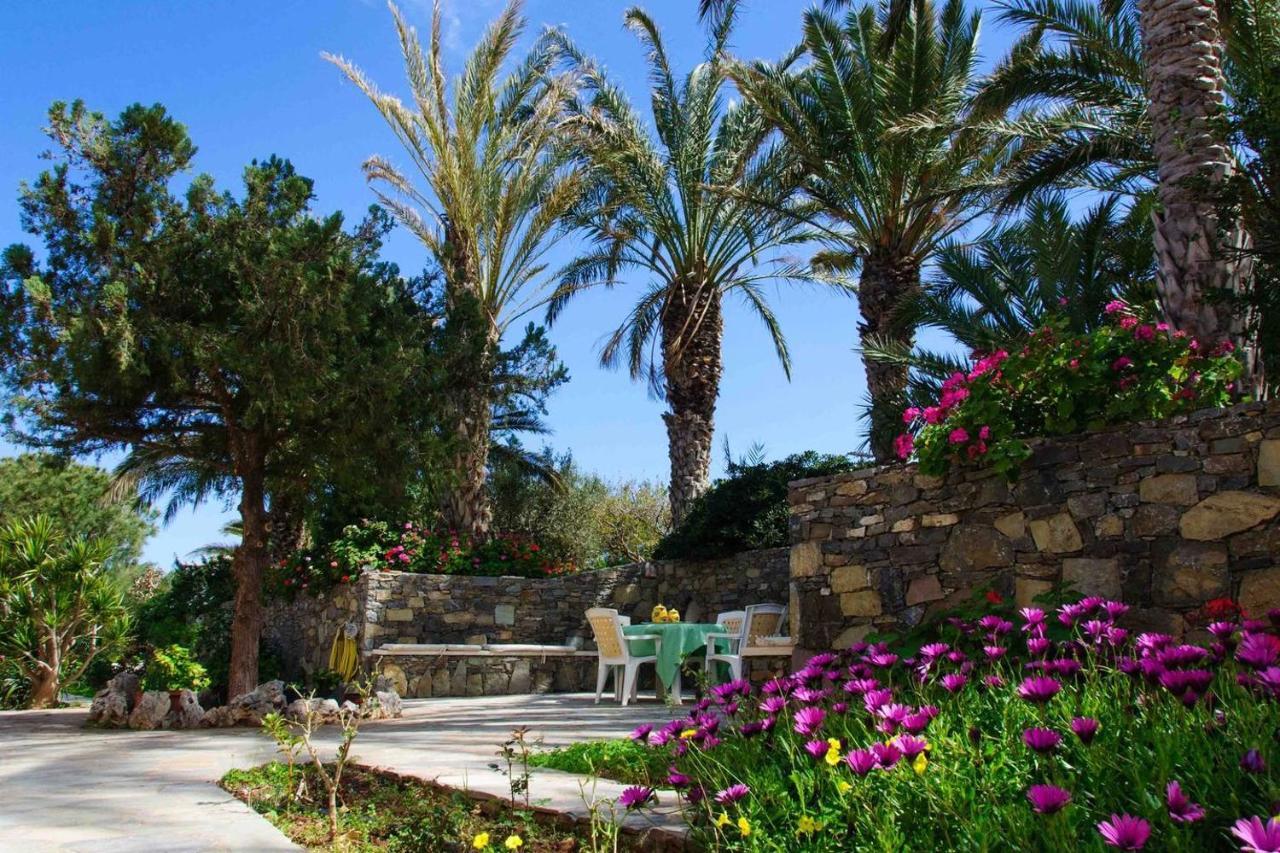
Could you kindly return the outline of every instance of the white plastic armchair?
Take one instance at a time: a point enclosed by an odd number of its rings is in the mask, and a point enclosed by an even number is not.
[[[616,610],[605,608],[593,608],[586,611],[586,617],[594,635],[598,650],[598,665],[597,688],[595,703],[599,703],[610,673],[614,676],[615,693],[624,707],[636,697],[639,666],[648,663],[656,664],[662,638],[657,634],[625,635],[622,629],[630,620],[620,616]],[[634,641],[654,641],[654,654],[650,656],[634,656],[629,645]]]
[[[732,680],[742,679],[744,649],[755,645],[758,637],[776,634],[787,608],[778,604],[759,604],[747,607],[745,611],[733,611],[719,614],[716,621],[727,629],[726,633],[709,635],[706,652],[706,669],[708,681],[715,682],[715,663],[722,662],[729,666]],[[716,638],[726,642],[729,648],[725,653],[716,650]]]

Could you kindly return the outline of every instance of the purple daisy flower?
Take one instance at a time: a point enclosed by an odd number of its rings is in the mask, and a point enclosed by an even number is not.
[[[912,760],[928,748],[928,743],[925,739],[916,737],[912,735],[900,735],[894,740],[894,744],[900,749],[906,759]]]
[[[938,642],[924,645],[920,649],[920,654],[923,659],[928,660],[932,660],[941,657],[950,651],[949,644]]]
[[[885,769],[890,769],[895,766],[902,757],[902,751],[896,746],[892,744],[882,743],[877,743],[871,747],[872,752],[874,753],[880,766]]]
[[[763,732],[766,728],[765,723],[761,721],[753,721],[742,724],[739,728],[739,734],[746,738],[751,738]],[[774,720],[773,716],[766,719]]]
[[[847,765],[860,777],[865,776],[879,765],[879,760],[875,753],[868,749],[858,749],[850,752],[845,758]]]
[[[715,801],[722,805],[731,805],[743,799],[750,793],[750,789],[747,785],[740,783],[736,783],[716,793],[715,797]]]
[[[1280,820],[1274,817],[1268,820],[1256,816],[1246,819],[1241,817],[1232,827],[1231,832],[1242,844],[1241,853],[1280,853]]]
[[[1208,632],[1218,639],[1225,641],[1232,637],[1238,627],[1234,622],[1218,621],[1209,624],[1207,627]]]
[[[1150,825],[1146,820],[1129,815],[1112,814],[1110,820],[1097,823],[1097,830],[1107,845],[1124,850],[1141,850],[1150,836]]]
[[[1077,716],[1071,722],[1071,729],[1081,742],[1087,744],[1091,743],[1099,730],[1100,724],[1097,719],[1089,717]]]
[[[654,789],[641,786],[632,786],[624,789],[618,799],[618,804],[629,810],[639,809],[655,797]]]
[[[772,715],[778,713],[786,706],[787,700],[784,696],[770,696],[760,703],[759,708],[763,713]]]
[[[1036,676],[1025,679],[1017,689],[1018,695],[1023,699],[1030,702],[1043,703],[1047,702],[1057,695],[1061,689],[1061,685],[1056,679],[1046,676]]]
[[[633,730],[629,735],[632,740],[641,743],[647,743],[649,739],[649,735],[653,730],[653,726],[649,724],[644,724]]]
[[[1046,728],[1035,727],[1024,730],[1023,739],[1026,746],[1039,753],[1046,753],[1055,749],[1061,742],[1061,737],[1057,732]]]
[[[967,677],[958,673],[951,673],[944,676],[940,679],[941,686],[950,693],[954,694],[960,691],[968,681]]]
[[[1066,790],[1053,785],[1041,784],[1030,786],[1027,791],[1026,795],[1031,804],[1034,811],[1039,814],[1053,814],[1059,811],[1071,802],[1071,794]]]
[[[1280,660],[1280,638],[1269,634],[1245,632],[1236,653],[1236,659],[1242,663],[1256,669],[1266,668]]]
[[[1024,622],[1023,631],[1028,630],[1037,625],[1042,625],[1045,621],[1046,615],[1043,609],[1036,607],[1027,607],[1020,609],[1019,614]]]
[[[829,744],[824,740],[810,740],[803,745],[805,750],[812,758],[820,760],[826,755],[830,748]]]
[[[901,723],[901,727],[908,732],[912,734],[919,734],[925,730],[932,718],[929,715],[922,712],[915,712],[904,717]]]
[[[1247,772],[1254,774],[1260,774],[1266,771],[1266,763],[1258,749],[1249,749],[1240,759],[1240,767]]]
[[[827,713],[818,707],[806,707],[798,710],[794,716],[794,731],[803,736],[812,736],[821,728]]]
[[[1170,819],[1179,823],[1191,823],[1201,820],[1205,815],[1205,810],[1200,804],[1194,803],[1188,798],[1182,790],[1179,782],[1171,780],[1166,787],[1166,802]]]
[[[667,782],[672,788],[681,789],[688,787],[693,782],[691,777],[678,771],[674,766],[669,768],[669,773],[667,778]]]
[[[996,673],[983,677],[983,684],[987,687],[993,689],[997,689],[1005,686],[1006,683],[1004,678]]]
[[[1050,648],[1051,642],[1048,638],[1036,636],[1028,638],[1027,643],[1027,652],[1033,656],[1041,656]]]
[[[807,666],[821,668],[826,668],[837,661],[838,657],[835,653],[829,652],[822,652],[811,657],[807,662]]]

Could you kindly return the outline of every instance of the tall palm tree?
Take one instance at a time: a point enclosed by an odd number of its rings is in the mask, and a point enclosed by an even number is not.
[[[813,262],[839,275],[860,268],[858,291],[861,339],[893,340],[910,349],[915,330],[895,320],[899,304],[919,292],[921,268],[939,243],[959,230],[981,211],[981,187],[990,181],[1004,154],[971,110],[980,16],[966,12],[963,0],[947,0],[938,10],[930,0],[918,0],[899,13],[887,2],[851,10],[841,19],[815,8],[804,13],[802,46],[811,63],[800,70],[764,63],[734,66],[731,74],[748,100],[782,133],[802,167],[801,191],[824,217],[827,248]],[[864,359],[872,415],[871,448],[877,459],[892,459],[892,441],[908,372],[903,366]]]
[[[326,54],[372,102],[405,148],[417,180],[381,157],[370,158],[363,167],[380,200],[426,247],[440,266],[445,280],[445,325],[456,342],[457,366],[451,369],[453,393],[448,396],[454,443],[450,462],[452,480],[442,507],[445,523],[462,531],[481,535],[488,529],[490,513],[484,487],[489,450],[499,346],[505,330],[542,301],[547,265],[544,256],[561,219],[578,197],[581,182],[562,147],[554,145],[562,130],[562,106],[575,85],[571,75],[555,72],[558,55],[553,39],[543,36],[511,70],[505,70],[525,27],[520,0],[512,0],[487,30],[456,79],[448,80],[443,63],[441,2],[435,1],[428,49],[424,51],[415,31],[393,5],[392,10],[413,98],[410,104],[379,90],[352,62]]]
[[[647,280],[636,304],[602,347],[601,362],[609,367],[625,361],[633,378],[647,378],[653,391],[669,404],[665,414],[671,467],[670,496],[673,524],[678,524],[708,483],[716,404],[722,370],[723,298],[736,294],[763,321],[788,377],[790,366],[785,340],[762,287],[766,282],[805,279],[803,265],[779,259],[777,249],[806,239],[789,199],[796,174],[786,149],[766,143],[768,128],[759,111],[750,103],[725,103],[727,44],[738,5],[730,2],[711,24],[704,62],[677,81],[656,23],[638,7],[626,11],[625,23],[646,49],[656,141],[625,95],[567,41],[562,42],[581,75],[584,93],[574,111],[571,142],[590,173],[591,186],[572,219],[590,241],[589,249],[562,270],[559,287],[549,305],[547,318],[553,322],[570,298],[587,287],[619,285],[628,273]]]
[[[1002,223],[975,241],[952,240],[938,250],[933,274],[927,278],[917,298],[901,306],[907,321],[918,327],[942,330],[969,352],[983,354],[1020,348],[1050,316],[1064,318],[1069,328],[1083,334],[1104,322],[1106,304],[1116,298],[1134,305],[1154,302],[1155,263],[1151,215],[1152,199],[1125,207],[1120,196],[1108,196],[1073,222],[1065,195],[1053,193],[1032,197],[1019,219]],[[866,356],[912,368],[907,401],[912,405],[932,405],[938,396],[940,383],[957,371],[966,372],[970,366],[969,358],[871,341],[865,347]]]

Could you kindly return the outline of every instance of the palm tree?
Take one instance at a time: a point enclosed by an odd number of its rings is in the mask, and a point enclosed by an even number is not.
[[[894,18],[890,3],[850,10],[842,20],[815,8],[804,13],[802,47],[812,62],[800,71],[765,63],[735,66],[730,72],[744,94],[783,135],[802,167],[801,192],[825,217],[827,250],[815,257],[814,264],[840,275],[859,267],[860,338],[894,341],[909,350],[915,330],[896,321],[898,305],[919,293],[921,268],[940,242],[963,227],[981,211],[982,190],[998,168],[1004,149],[992,141],[971,109],[980,15],[966,13],[963,0],[947,0],[939,11],[930,0],[917,0]],[[907,373],[904,366],[864,359],[872,415],[871,450],[878,459],[889,459]]]
[[[970,353],[984,354],[1019,348],[1051,316],[1065,319],[1068,328],[1082,334],[1104,323],[1106,304],[1116,298],[1135,305],[1154,303],[1155,256],[1152,238],[1151,201],[1125,206],[1120,195],[1108,196],[1074,222],[1062,193],[1039,194],[1028,202],[1021,218],[1002,224],[973,242],[950,241],[937,252],[934,274],[926,280],[918,297],[902,306],[907,322],[919,328],[934,328],[945,332]],[[938,396],[940,383],[955,372],[968,372],[969,358],[922,350],[908,350],[891,342],[870,341],[863,349],[868,357],[912,368],[907,401],[912,405],[932,405]]]
[[[370,158],[363,167],[381,202],[423,243],[441,268],[445,282],[445,324],[456,345],[457,365],[452,367],[448,417],[452,424],[451,481],[442,509],[446,524],[477,536],[487,531],[490,515],[485,487],[500,341],[511,324],[540,304],[550,238],[580,192],[580,175],[566,163],[567,154],[554,143],[563,130],[561,108],[575,84],[571,76],[553,71],[558,55],[553,39],[544,37],[508,72],[503,73],[525,27],[519,0],[512,0],[488,29],[456,79],[447,80],[442,55],[441,0],[435,0],[428,50],[424,51],[414,28],[391,6],[414,100],[408,104],[379,90],[356,66],[341,58],[326,54],[372,102],[401,142],[421,183],[380,157]]]
[[[807,237],[789,200],[794,181],[794,167],[785,148],[765,144],[769,128],[751,103],[725,103],[727,44],[738,4],[730,2],[710,26],[704,62],[677,81],[656,23],[638,7],[626,11],[625,23],[645,47],[652,89],[651,99],[656,141],[625,95],[567,41],[562,42],[581,75],[584,95],[574,110],[571,141],[589,172],[591,188],[573,212],[573,221],[590,240],[590,249],[565,267],[547,312],[553,322],[573,295],[589,287],[618,285],[626,272],[648,280],[636,303],[602,347],[601,362],[610,367],[625,361],[633,378],[646,378],[655,394],[665,399],[671,473],[669,490],[673,524],[678,524],[708,484],[716,404],[722,370],[723,298],[735,294],[764,322],[786,375],[791,371],[785,340],[762,287],[765,282],[806,279],[803,265],[779,259],[777,250]]]

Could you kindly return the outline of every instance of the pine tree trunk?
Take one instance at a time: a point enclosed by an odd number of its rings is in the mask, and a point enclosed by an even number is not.
[[[920,291],[920,266],[915,260],[885,253],[875,253],[865,258],[859,283],[858,298],[860,314],[864,320],[857,326],[861,340],[870,338],[899,344],[909,350],[914,344],[914,328],[904,326],[895,316],[904,299],[912,298]],[[904,365],[871,360],[864,355],[863,360],[868,392],[871,400],[869,440],[871,452],[878,462],[894,461],[893,439],[901,430],[901,413],[909,369]]]
[[[1214,191],[1233,170],[1233,159],[1227,143],[1225,121],[1225,84],[1221,38],[1214,0],[1139,0],[1149,101],[1148,112],[1152,122],[1161,208],[1154,216],[1158,295],[1165,318],[1171,326],[1209,343],[1231,338],[1240,347],[1245,321],[1238,307],[1220,299],[1241,291],[1241,279],[1246,273],[1235,256],[1244,238],[1237,227],[1221,233]],[[1252,363],[1252,347],[1246,347],[1246,354]]]
[[[669,494],[673,527],[678,526],[694,501],[708,486],[714,430],[714,415],[722,369],[721,349],[723,329],[720,292],[713,288],[691,288],[673,286],[662,318],[663,362],[669,411],[663,415],[668,434],[671,471]]]
[[[235,470],[241,485],[240,511],[242,528],[242,539],[234,554],[232,569],[235,582],[228,692],[228,698],[251,691],[257,687],[259,645],[263,624],[261,598],[264,573],[268,560],[269,531],[265,489],[265,455],[257,438],[251,435],[241,435],[232,439]]]

